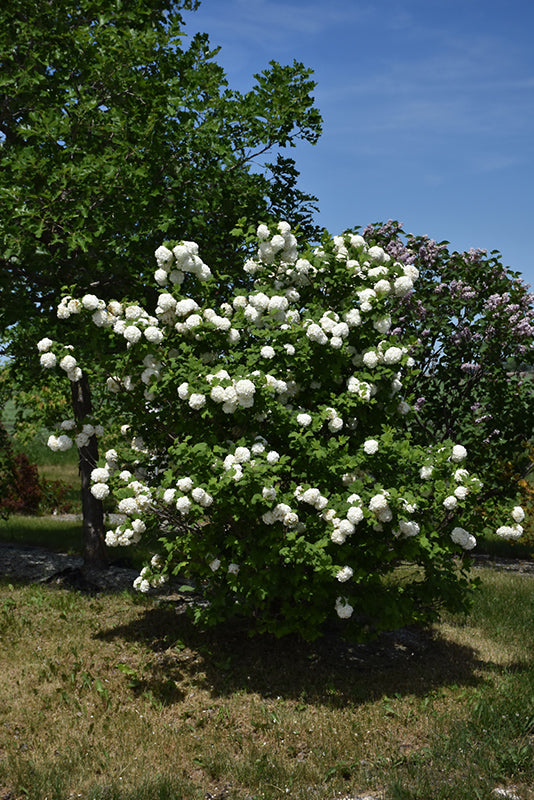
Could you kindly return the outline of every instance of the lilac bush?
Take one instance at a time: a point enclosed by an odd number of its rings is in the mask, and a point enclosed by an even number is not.
[[[406,235],[398,222],[367,226],[362,233],[368,244],[380,244],[392,257],[419,270],[417,291],[404,296],[395,321],[396,333],[413,337],[413,357],[417,360],[418,370],[410,373],[405,384],[414,397],[414,412],[409,421],[410,430],[416,441],[443,441],[450,438],[462,441],[468,448],[472,465],[484,479],[480,510],[488,530],[492,530],[495,513],[494,499],[514,498],[520,484],[526,491],[528,484],[524,480],[533,467],[531,454],[534,425],[534,383],[532,379],[534,328],[534,296],[519,274],[503,266],[499,253],[474,250],[460,253],[450,251],[447,242],[437,243],[425,236]]]

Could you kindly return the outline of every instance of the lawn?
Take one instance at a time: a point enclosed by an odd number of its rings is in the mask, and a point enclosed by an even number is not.
[[[243,629],[227,626],[215,631],[196,630],[176,605],[129,594],[89,596],[53,586],[0,584],[0,797],[40,800],[137,800],[266,799],[323,800],[366,794],[387,799],[495,799],[494,789],[512,791],[522,798],[534,798],[534,578],[482,570],[483,584],[469,617],[447,617],[430,631],[401,630],[368,647],[344,645],[334,633],[311,645],[295,639],[249,638]]]

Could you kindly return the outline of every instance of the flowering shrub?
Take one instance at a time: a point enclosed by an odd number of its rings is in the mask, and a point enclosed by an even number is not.
[[[406,385],[415,398],[414,413],[410,419],[410,429],[416,441],[456,439],[468,448],[472,466],[484,479],[481,513],[481,527],[492,526],[494,515],[493,498],[512,500],[519,489],[529,489],[525,479],[534,462],[530,456],[534,419],[534,385],[532,375],[534,348],[534,296],[518,274],[503,266],[498,253],[475,249],[460,253],[449,250],[446,242],[438,243],[427,237],[406,234],[397,222],[365,227],[362,233],[368,246],[381,245],[393,259],[415,266],[419,273],[417,291],[402,298],[395,322],[396,333],[413,337],[413,354],[419,369],[406,376]]]
[[[135,302],[105,302],[92,295],[63,298],[58,317],[95,326],[99,336],[110,336],[122,344],[121,355],[108,367],[107,386],[123,434],[92,473],[92,493],[100,499],[113,495],[124,521],[107,533],[107,546],[126,546],[150,537],[158,551],[136,581],[136,587],[145,592],[173,575],[183,576],[204,593],[207,603],[191,607],[195,619],[210,624],[236,616],[249,618],[253,630],[315,637],[330,618],[339,618],[348,634],[362,637],[378,629],[433,619],[441,607],[460,609],[468,602],[470,583],[461,556],[476,546],[473,515],[482,481],[469,471],[469,453],[462,444],[448,440],[437,445],[414,443],[406,428],[412,401],[402,393],[405,377],[415,367],[409,346],[392,331],[392,322],[418,279],[418,269],[391,258],[380,246],[369,246],[357,233],[325,238],[321,246],[301,253],[287,223],[257,227],[257,253],[245,261],[240,285],[213,278],[193,242],[160,247],[156,250],[158,298],[153,314]],[[74,349],[45,338],[37,344],[44,368],[58,367],[75,383],[83,372]],[[65,450],[85,435],[102,433],[93,419],[80,427],[66,419],[49,441],[54,449]],[[499,519],[507,537],[521,536],[520,513],[511,507]]]

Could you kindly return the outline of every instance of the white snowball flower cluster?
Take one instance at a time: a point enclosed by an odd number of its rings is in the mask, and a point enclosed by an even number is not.
[[[462,461],[466,458],[467,454],[466,448],[461,445],[454,445],[452,451],[451,457],[451,461],[457,463]]]
[[[354,375],[349,377],[347,384],[347,390],[349,393],[357,395],[362,402],[368,402],[375,392],[375,388],[373,385],[359,379]]]
[[[520,523],[525,519],[525,512],[521,506],[515,506],[511,512],[512,519],[514,520],[514,524],[501,526],[496,530],[497,535],[504,539],[511,540],[515,540],[521,537],[523,533],[523,527]]]
[[[157,283],[162,286],[168,283],[179,285],[183,283],[186,273],[192,274],[200,281],[207,281],[212,277],[211,271],[198,255],[198,246],[195,242],[183,241],[171,250],[164,246],[160,246],[155,252],[155,256],[158,268],[154,276]]]
[[[87,446],[92,436],[101,437],[104,432],[103,426],[89,423],[85,423],[72,438],[64,432],[59,435],[52,434],[48,437],[47,446],[53,451],[65,451],[70,449],[74,444],[79,448]],[[77,427],[75,420],[64,420],[60,426],[63,431],[69,431],[74,433]]]
[[[146,531],[146,523],[139,517],[135,517],[127,522],[119,524],[115,529],[106,531],[105,542],[108,547],[115,547],[119,546],[126,547],[140,542],[142,534]],[[135,515],[135,508],[131,513]]]
[[[278,255],[283,263],[293,264],[297,259],[297,241],[295,237],[292,233],[289,224],[285,222],[279,222],[277,227],[279,232],[271,237],[269,229],[266,225],[262,225],[258,226],[257,235],[260,241],[258,249],[258,257],[260,262],[265,265],[271,265]],[[247,271],[254,271],[250,265]]]
[[[312,487],[305,490],[300,486],[296,487],[294,494],[297,500],[309,504],[319,511],[324,510],[328,504],[328,500],[321,492],[318,488]]]
[[[455,527],[450,535],[453,542],[461,546],[465,550],[469,550],[473,549],[476,545],[476,538],[471,534],[470,534],[464,529],[460,527]]]
[[[340,619],[349,619],[352,615],[354,610],[352,606],[342,597],[337,597],[335,605],[335,609],[337,614]]]
[[[254,395],[256,391],[256,387],[252,380],[246,378],[232,379],[226,370],[220,369],[215,373],[207,374],[206,379],[212,386],[210,397],[213,401],[222,405],[222,409],[224,413],[231,414],[238,410],[238,408],[251,408],[254,404]]]
[[[37,342],[37,349],[40,354],[40,364],[47,369],[51,369],[57,366],[57,356],[53,353],[51,349],[54,343],[50,338],[46,337]]]
[[[339,582],[345,582],[349,580],[353,575],[353,570],[350,566],[345,566],[337,572],[336,577]]]
[[[369,439],[364,442],[363,447],[364,452],[368,455],[373,455],[378,452],[379,446],[379,442],[374,439]]]
[[[278,503],[273,508],[262,515],[262,521],[267,525],[272,525],[280,521],[286,528],[293,528],[298,524],[299,520],[297,513],[286,503]]]
[[[72,438],[65,434],[62,434],[58,436],[54,435],[50,435],[48,438],[47,443],[48,448],[55,452],[59,451],[64,452],[68,450],[73,446],[73,442]]]
[[[382,522],[389,522],[392,518],[392,512],[388,504],[388,494],[385,492],[381,492],[372,497],[369,502],[369,510]]]
[[[175,487],[171,487],[161,491],[159,496],[167,506],[174,505],[175,509],[182,515],[186,515],[191,511],[194,502],[203,508],[207,508],[211,506],[214,500],[213,496],[206,491],[204,487],[195,484],[193,480],[190,476],[185,476],[177,479]],[[177,498],[176,496],[179,491],[181,493]]]

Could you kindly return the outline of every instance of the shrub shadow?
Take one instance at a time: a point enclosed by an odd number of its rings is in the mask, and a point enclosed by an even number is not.
[[[500,673],[506,668],[481,660],[473,648],[446,640],[434,631],[408,628],[382,634],[367,645],[346,643],[335,628],[310,644],[294,636],[278,639],[270,635],[250,637],[244,625],[226,624],[213,629],[200,630],[174,606],[167,604],[145,610],[137,620],[95,634],[101,640],[121,639],[144,644],[154,653],[150,682],[145,688],[153,690],[173,680],[180,682],[186,675],[191,683],[219,698],[244,690],[265,697],[277,697],[337,706],[362,703],[393,694],[423,696],[444,686],[476,686],[486,682],[481,670]],[[527,666],[518,663],[505,667],[521,671]],[[167,699],[171,703],[180,698],[176,695]]]

